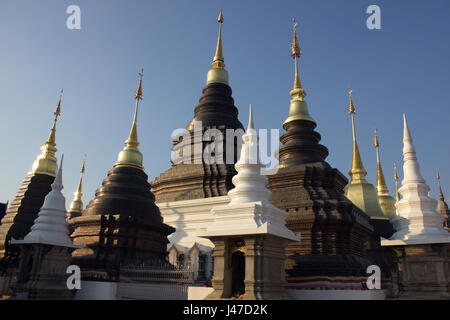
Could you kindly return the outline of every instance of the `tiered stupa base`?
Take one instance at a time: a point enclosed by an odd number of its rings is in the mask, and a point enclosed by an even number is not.
[[[301,241],[297,243],[290,243],[286,249],[286,269],[290,288],[301,289],[335,288],[350,289],[360,289],[367,278],[366,268],[372,263],[366,258],[364,244],[373,229],[369,222],[368,216],[350,202],[344,195],[343,189],[347,181],[338,170],[331,168],[326,162],[322,161],[303,165],[291,165],[287,167],[280,167],[277,173],[269,177],[269,182],[268,186],[272,192],[271,202],[278,207],[290,213],[286,221],[286,226],[295,233],[301,233]]]

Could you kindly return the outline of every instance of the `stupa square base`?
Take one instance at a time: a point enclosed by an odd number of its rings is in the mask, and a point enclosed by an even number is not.
[[[399,294],[397,298],[402,299],[443,299],[450,300],[450,243],[434,243],[431,244],[397,245],[392,247],[396,254],[396,259],[399,269]]]
[[[245,276],[243,280],[245,287],[245,292],[240,298],[244,300],[276,300],[289,299],[286,292],[285,260],[284,249],[289,241],[269,234],[262,235],[245,235],[234,237],[210,237],[215,246],[213,254],[214,260],[214,275],[212,280],[214,291],[204,299],[209,300],[225,299],[233,297],[233,291],[239,271],[237,266],[231,258],[233,254],[240,250],[244,251],[244,260]],[[244,249],[236,249],[234,243],[237,241],[242,241],[246,244]]]

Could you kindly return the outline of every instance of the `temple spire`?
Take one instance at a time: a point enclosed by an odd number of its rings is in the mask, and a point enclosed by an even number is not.
[[[58,103],[55,109],[54,114],[54,122],[47,140],[44,146],[41,147],[41,154],[37,158],[33,164],[32,168],[32,172],[42,174],[46,174],[52,176],[56,176],[57,166],[57,160],[55,154],[57,150],[56,145],[56,141],[55,137],[56,133],[56,124],[61,113],[61,104],[63,89],[61,89]]]
[[[219,28],[219,32],[216,49],[214,58],[212,64],[213,68],[218,68],[222,69],[225,68],[223,53],[222,48],[222,31],[223,17],[222,10],[221,10],[218,17]]]
[[[396,232],[389,240],[401,240],[407,243],[434,243],[431,241],[446,242],[450,241],[450,234],[444,228],[444,216],[436,211],[437,201],[428,195],[430,189],[425,180],[422,178],[415,148],[414,149],[413,140],[407,122],[405,114],[403,116],[404,120],[403,153],[403,179],[399,191],[402,195],[402,199],[396,203],[397,215],[392,221]]]
[[[82,183],[85,170],[86,155],[85,154],[80,172],[80,178],[77,190],[74,194],[74,198],[70,206],[69,213],[69,217],[72,218],[81,215],[82,211],[83,211],[84,207],[82,200]]]
[[[349,172],[350,180],[349,184],[344,189],[346,197],[351,200],[354,204],[362,210],[372,219],[389,219],[389,216],[392,215],[392,206],[388,205],[386,212],[382,209],[378,196],[376,188],[366,180],[366,175],[367,173],[363,165],[360,154],[356,138],[355,120],[354,115],[356,111],[352,99],[352,91],[349,87],[349,113],[352,119],[353,146],[352,155],[352,164]]]
[[[298,70],[298,60],[301,54],[300,48],[298,42],[296,32],[296,28],[297,24],[294,18],[293,21],[293,40],[290,55],[294,58],[295,64],[295,74],[293,90],[289,91],[292,98],[290,105],[289,115],[283,124],[283,127],[286,129],[287,124],[293,121],[298,120],[303,120],[312,122],[316,124],[315,120],[309,115],[308,106],[304,100],[306,93],[303,89],[301,83]]]
[[[352,165],[351,169],[349,173],[351,179],[350,183],[359,183],[360,180],[364,180],[367,173],[363,165],[357,143],[356,136],[355,124],[354,115],[356,111],[353,103],[352,96],[352,91],[349,87],[349,113],[351,116],[352,122],[353,144],[352,161]]]
[[[297,38],[296,32],[296,28],[297,24],[295,20],[295,18],[293,18],[293,40],[291,50],[291,56],[294,58],[295,62],[295,76],[293,89],[290,94],[291,94],[292,98],[296,98],[302,101],[305,96],[306,96],[306,92],[303,90],[299,76],[298,67],[298,60],[300,57],[301,53]]]
[[[441,188],[440,179],[439,171],[437,168],[437,176],[436,176],[438,181],[439,197],[440,201],[441,199],[444,200],[444,198],[443,193]]]
[[[223,15],[221,10],[218,17],[219,31],[215,55],[213,59],[212,68],[208,71],[207,78],[207,84],[212,83],[221,83],[229,85],[228,73],[225,68],[222,45],[222,33]]]
[[[437,210],[440,213],[444,216],[444,228],[448,231],[450,231],[450,210],[446,202],[441,188],[439,171],[437,169],[437,176],[439,192],[439,199],[438,203]]]
[[[137,122],[139,103],[143,96],[142,92],[142,88],[143,68],[139,74],[140,79],[139,80],[138,87],[135,93],[135,98],[136,102],[133,121],[131,129],[128,138],[125,142],[125,147],[119,154],[118,159],[114,167],[119,166],[130,166],[139,168],[143,170],[142,162],[143,158],[142,154],[138,149],[139,144],[137,132]]]
[[[380,146],[377,134],[377,129],[375,126],[374,131],[374,145],[376,149],[377,159],[377,191],[378,197],[380,204],[381,209],[386,216],[391,219],[395,216],[396,209],[395,208],[395,200],[390,196],[388,188],[386,184],[384,174],[381,165],[379,147]]]
[[[383,171],[381,165],[379,149],[379,143],[377,135],[377,130],[375,126],[374,131],[374,145],[376,149],[377,159],[377,188],[378,194],[379,196],[387,194],[388,195],[389,194],[385,180]]]

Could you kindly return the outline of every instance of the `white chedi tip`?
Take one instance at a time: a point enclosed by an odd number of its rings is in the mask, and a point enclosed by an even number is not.
[[[239,160],[235,165],[235,169],[239,173],[233,177],[232,181],[235,186],[228,194],[231,198],[231,202],[269,201],[271,194],[270,190],[265,187],[267,183],[267,177],[261,174],[261,169],[265,166],[260,162],[257,131],[254,128],[252,110],[252,105],[250,105],[248,129],[242,137],[243,143]]]
[[[13,243],[36,243],[60,246],[65,247],[79,247],[73,245],[69,235],[69,229],[67,219],[67,214],[65,204],[65,198],[61,191],[63,189],[62,176],[63,156],[55,179],[52,185],[52,190],[45,198],[44,203],[29,233],[25,236],[24,240],[14,240]]]
[[[396,204],[397,214],[391,221],[397,231],[389,240],[402,240],[407,242],[422,243],[433,243],[433,241],[439,241],[450,242],[450,235],[443,227],[443,221],[444,217],[436,211],[437,201],[429,197],[428,194],[430,189],[421,175],[411,134],[407,122],[405,114],[404,116],[403,159],[404,163],[403,168],[403,176],[402,187],[398,190],[402,197]]]
[[[247,131],[243,136],[243,143],[239,160],[235,165],[237,173],[232,180],[235,187],[227,193],[231,200],[228,204],[213,207],[211,211],[214,216],[214,222],[208,226],[205,234],[200,236],[219,236],[269,234],[286,239],[296,241],[300,241],[300,236],[295,234],[285,226],[285,219],[289,216],[287,212],[276,207],[270,203],[271,191],[266,187],[267,181],[267,177],[261,174],[261,170],[264,166],[259,160],[258,136],[253,123],[252,109],[250,107],[249,123]]]

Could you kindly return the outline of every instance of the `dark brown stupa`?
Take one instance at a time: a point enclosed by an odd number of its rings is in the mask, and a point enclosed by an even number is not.
[[[340,276],[354,277],[366,275],[366,267],[371,263],[365,258],[364,243],[373,229],[369,222],[369,217],[344,196],[344,188],[348,181],[341,172],[329,165],[325,160],[328,155],[328,149],[319,143],[321,136],[316,130],[316,122],[309,114],[306,102],[303,100],[306,95],[301,85],[298,73],[298,59],[300,54],[295,31],[295,20],[294,23],[294,38],[291,55],[295,58],[295,76],[294,89],[289,93],[292,97],[289,114],[282,127],[287,131],[280,138],[282,145],[279,150],[279,167],[276,174],[269,176],[268,186],[272,192],[271,202],[290,213],[285,224],[295,233],[301,232],[301,242],[289,244],[286,250],[287,259],[286,268],[289,283],[302,282],[308,277],[312,279],[321,277]]]
[[[57,168],[57,161],[55,154],[57,150],[55,141],[56,125],[57,120],[60,114],[61,106],[62,90],[61,92],[58,104],[54,113],[55,115],[54,123],[45,145],[41,147],[42,151],[33,164],[32,169],[24,180],[14,200],[13,200],[1,222],[0,231],[0,258],[3,258],[3,266],[5,267],[12,260],[18,257],[20,250],[14,246],[10,245],[11,238],[22,239],[29,233],[34,221],[38,215],[38,213],[43,204],[45,197],[51,190],[51,185],[55,179]]]
[[[142,155],[138,149],[137,128],[137,115],[139,102],[142,98],[142,74],[136,94],[136,106],[133,123],[125,148],[120,152],[117,161],[104,180],[101,187],[97,189],[95,198],[88,204],[81,216],[70,219],[70,224],[74,231],[71,236],[75,245],[84,243],[85,247],[74,251],[72,262],[84,269],[104,269],[110,277],[117,276],[121,264],[136,261],[165,261],[168,240],[167,236],[176,230],[163,222],[159,209],[155,204],[155,199],[150,189],[150,185],[147,181],[148,177],[142,166]]]
[[[152,186],[157,202],[165,202],[187,200],[227,195],[228,191],[234,187],[231,180],[236,173],[234,165],[238,158],[240,137],[244,133],[242,125],[238,119],[238,109],[235,107],[231,89],[228,82],[228,74],[226,70],[222,51],[221,28],[223,17],[221,12],[219,16],[219,35],[216,52],[212,66],[207,75],[207,83],[203,90],[203,94],[196,108],[194,117],[189,123],[186,128],[185,136],[174,142],[172,149],[177,156],[178,161],[172,161],[172,167],[163,173],[152,182]],[[207,162],[203,156],[203,151],[207,148],[212,148],[215,137],[204,139],[202,138],[206,131],[215,129],[219,130],[224,141],[216,140],[216,145],[221,143],[223,154],[216,148],[211,152],[205,153],[214,155],[217,161]],[[230,129],[238,135],[227,137],[226,130]],[[227,160],[227,150],[230,159]]]

